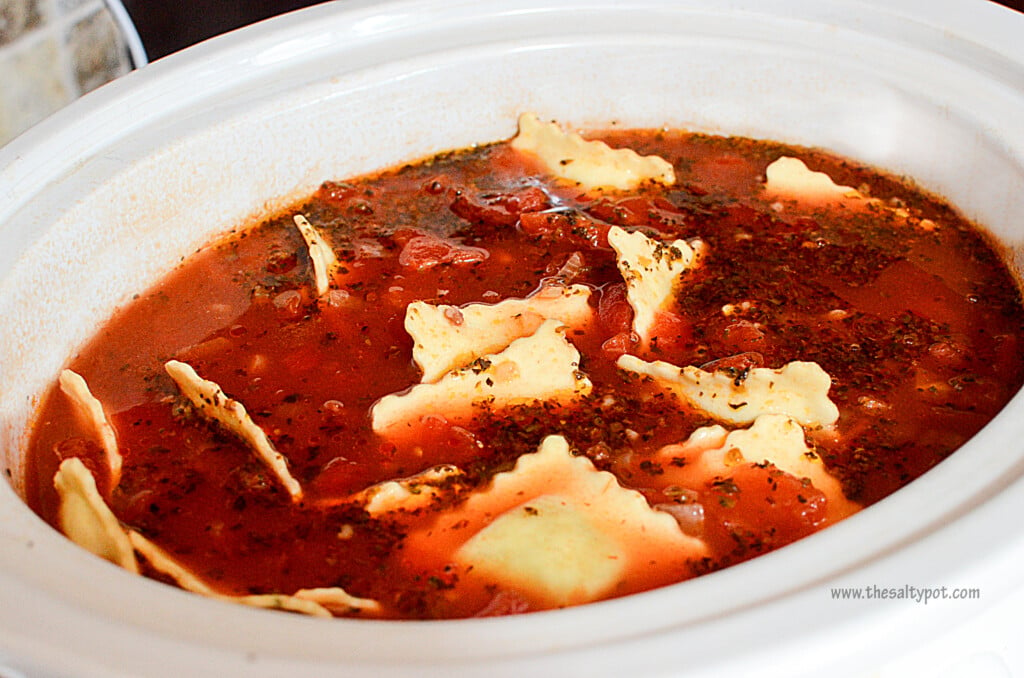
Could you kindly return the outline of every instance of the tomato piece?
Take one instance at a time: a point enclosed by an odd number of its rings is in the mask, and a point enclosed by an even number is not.
[[[609,248],[607,236],[610,226],[590,219],[577,212],[525,212],[520,215],[519,224],[523,232],[555,242],[566,242],[576,246],[584,246],[594,248]]]
[[[419,271],[443,264],[463,265],[476,263],[486,260],[490,254],[485,249],[463,245],[448,239],[444,239],[435,235],[420,234],[407,241],[399,255],[399,265]]]
[[[654,352],[673,352],[681,349],[692,341],[692,324],[678,314],[667,311],[660,311],[655,314],[655,321],[650,332],[649,345]]]
[[[590,215],[607,222],[621,226],[631,226],[646,225],[648,221],[648,216],[654,207],[646,198],[629,198],[616,201],[600,200],[591,205],[587,210]]]
[[[551,207],[546,194],[541,189],[531,186],[514,193],[505,193],[474,195],[464,192],[459,192],[451,203],[450,208],[456,215],[473,223],[491,226],[514,226],[523,212],[535,212]]]
[[[556,232],[558,229],[560,221],[559,217],[565,217],[561,213],[547,212],[533,212],[531,213],[525,213],[520,215],[520,228],[529,235],[550,235]]]
[[[297,290],[286,290],[275,295],[272,299],[272,303],[275,309],[278,318],[284,321],[293,321],[301,319],[306,313],[305,306],[305,300],[301,291]]]
[[[587,210],[589,215],[608,223],[626,227],[650,226],[655,228],[677,221],[673,216],[681,214],[680,210],[670,201],[662,197],[632,196],[616,200],[602,199],[595,201]]]
[[[722,330],[718,344],[726,351],[731,351],[738,353],[755,352],[766,346],[766,336],[764,331],[756,324],[747,320],[740,319],[729,323]]]
[[[554,261],[548,265],[545,272],[548,274],[547,280],[563,285],[569,285],[587,270],[587,261],[581,252],[573,251],[560,266]]]
[[[598,303],[598,319],[601,327],[611,334],[615,334],[632,331],[632,325],[634,313],[632,308],[628,302],[625,283],[613,283],[602,288]]]
[[[275,250],[269,254],[266,264],[266,271],[272,274],[286,274],[298,265],[298,257],[295,252],[280,250]]]
[[[517,193],[513,198],[517,213],[530,212],[534,212],[549,208],[551,204],[547,194],[540,188],[531,186]]]

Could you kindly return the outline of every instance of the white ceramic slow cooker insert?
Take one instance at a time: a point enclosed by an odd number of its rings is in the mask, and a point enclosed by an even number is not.
[[[0,465],[9,482],[0,482],[0,676],[177,676],[724,675],[729,671],[785,676],[915,670],[999,672],[1024,663],[1009,634],[1024,621],[1024,531],[1015,522],[1024,512],[1024,400],[1019,396],[968,445],[910,486],[834,527],[769,555],[677,586],[571,609],[498,619],[424,622],[313,619],[211,601],[129,574],[75,546],[29,511],[21,500],[22,448],[34,404],[65,361],[113,309],[214,235],[315,189],[324,179],[350,176],[444,150],[510,137],[518,112],[533,111],[573,127],[666,126],[819,146],[907,176],[947,198],[998,236],[1016,267],[1024,261],[1024,15],[979,0],[877,0],[638,0],[509,0],[501,2],[411,0],[325,4],[230,34],[155,63],[89,95],[0,150]],[[832,587],[976,587],[981,599],[931,602],[833,600]]]

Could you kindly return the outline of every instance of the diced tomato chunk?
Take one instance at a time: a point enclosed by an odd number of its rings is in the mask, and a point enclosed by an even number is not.
[[[537,187],[528,187],[514,193],[505,193],[476,195],[461,191],[453,200],[450,207],[454,213],[470,222],[492,226],[514,226],[523,212],[534,212],[550,208],[550,203],[545,193]]]
[[[548,235],[557,231],[559,227],[560,221],[559,217],[565,217],[561,213],[547,212],[533,212],[520,214],[520,228],[529,235]]]
[[[604,221],[621,226],[637,226],[649,224],[651,215],[654,211],[654,207],[648,198],[638,197],[632,197],[615,201],[603,200],[598,201],[588,208],[588,213]]]
[[[520,217],[519,223],[522,230],[529,235],[540,236],[555,241],[569,242],[575,245],[596,248],[609,248],[607,236],[610,225],[594,221],[576,212],[524,212]]]
[[[650,332],[649,346],[660,352],[670,352],[681,348],[692,340],[692,327],[690,323],[678,314],[667,311],[660,311],[655,314],[655,321]]]
[[[529,212],[534,212],[549,208],[551,205],[548,196],[544,191],[537,187],[528,187],[515,195],[513,199],[515,204],[515,208],[518,213]]]
[[[477,263],[486,260],[489,255],[488,251],[483,249],[464,245],[435,235],[422,234],[411,238],[405,244],[399,256],[399,265],[417,270],[424,270],[442,264],[453,264],[460,265]]]
[[[738,319],[725,324],[717,338],[717,344],[723,352],[741,353],[762,350],[767,345],[765,332],[755,323],[742,319]]]
[[[598,318],[601,325],[606,331],[612,334],[631,331],[634,313],[627,299],[625,283],[613,283],[602,288],[598,303]]]

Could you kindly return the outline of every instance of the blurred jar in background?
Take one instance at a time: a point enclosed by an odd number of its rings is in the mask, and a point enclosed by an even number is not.
[[[35,123],[83,94],[146,63],[146,53],[130,20],[119,0],[0,0],[0,144],[5,143]]]

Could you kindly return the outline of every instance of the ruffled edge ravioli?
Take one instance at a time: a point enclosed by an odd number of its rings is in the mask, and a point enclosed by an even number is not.
[[[142,572],[136,554],[146,562],[152,570],[167,578],[186,591],[226,601],[260,608],[281,610],[322,617],[333,617],[335,613],[376,615],[382,609],[378,601],[352,596],[339,587],[308,589],[301,589],[290,595],[276,593],[238,596],[222,594],[166,551],[134,529],[123,527],[97,490],[94,476],[80,459],[73,457],[63,461],[54,477],[54,484],[60,497],[59,525],[67,537],[92,553],[136,574]]]
[[[488,486],[473,493],[465,503],[441,516],[436,524],[408,536],[405,543],[405,553],[429,559],[440,543],[443,552],[454,552],[454,560],[463,567],[464,576],[511,589],[541,605],[558,607],[589,602],[613,595],[629,585],[625,580],[641,567],[648,579],[657,579],[660,573],[666,584],[692,561],[708,554],[704,541],[684,534],[675,518],[652,508],[640,492],[623,488],[612,473],[597,470],[587,457],[573,455],[564,436],[547,436],[536,452],[520,456],[513,470],[495,475]]]
[[[602,141],[586,140],[576,133],[563,131],[556,122],[543,123],[535,113],[525,113],[519,116],[517,134],[510,145],[518,151],[534,155],[553,176],[575,183],[584,189],[607,188],[622,190],[632,189],[648,181],[671,185],[675,184],[675,174],[672,164],[657,156],[641,156],[629,148],[613,149]]]
[[[685,534],[673,515],[653,508],[641,493],[622,487],[613,474],[597,470],[588,458],[574,455],[566,438],[552,434],[534,452],[520,456],[512,470],[499,473],[460,504],[441,513],[429,527],[415,528],[404,541],[405,558],[439,559],[459,565],[467,579],[513,591],[541,606],[554,607],[573,605],[631,592],[629,579],[642,570],[646,588],[676,581],[689,564],[709,555],[703,539]],[[405,327],[413,341],[413,359],[422,372],[421,383],[378,400],[371,410],[373,431],[382,436],[414,435],[422,418],[439,412],[449,419],[470,418],[476,405],[497,408],[531,400],[566,403],[589,394],[592,384],[580,368],[580,354],[567,337],[567,329],[583,328],[592,318],[589,287],[549,285],[528,298],[450,306],[413,302],[406,309]],[[839,412],[828,396],[831,379],[817,364],[793,362],[777,370],[753,369],[742,378],[623,355],[617,367],[676,395],[680,403],[736,428],[730,431],[718,424],[695,430],[689,438],[654,455],[694,454],[695,463],[675,472],[684,480],[698,483],[723,474],[740,461],[772,463],[785,472],[808,479],[827,495],[837,519],[858,510],[804,440],[804,428],[834,425]],[[288,594],[225,596],[140,532],[121,524],[102,497],[92,473],[80,459],[65,459],[53,480],[60,498],[59,526],[69,538],[95,554],[135,573],[140,562],[187,591],[247,605],[324,617],[359,614],[373,616],[383,611],[378,601],[353,596],[339,588],[308,588]],[[590,189],[632,189],[645,182],[675,183],[673,167],[663,159],[585,139],[525,113],[510,147],[533,156],[556,178]],[[608,234],[634,315],[634,330],[646,345],[658,314],[672,306],[686,271],[700,263],[702,251],[681,240],[666,243],[615,226]],[[303,499],[303,488],[288,470],[288,462],[239,402],[183,362],[170,360],[165,369],[198,413],[243,440],[295,502]],[[445,492],[464,489],[461,469],[443,464],[412,476],[384,481],[324,504],[353,503],[377,518],[392,512],[425,509]],[[855,192],[789,158],[769,166],[767,193],[821,200],[859,197]],[[90,424],[106,455],[113,490],[122,466],[113,426],[81,376],[67,369],[61,376],[61,387]],[[293,219],[307,246],[316,296],[327,294],[338,266],[331,244],[299,213]]]

